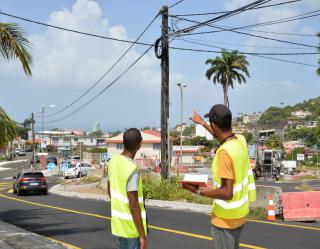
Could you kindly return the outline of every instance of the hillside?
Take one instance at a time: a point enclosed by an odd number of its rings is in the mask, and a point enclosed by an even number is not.
[[[276,122],[280,122],[286,120],[291,120],[300,119],[290,114],[293,112],[299,111],[303,111],[313,113],[310,115],[303,119],[306,120],[315,120],[320,121],[320,97],[317,97],[317,98],[306,100],[293,106],[284,106],[283,108],[279,107],[276,107],[272,106],[265,110],[259,120],[259,122],[263,123]]]

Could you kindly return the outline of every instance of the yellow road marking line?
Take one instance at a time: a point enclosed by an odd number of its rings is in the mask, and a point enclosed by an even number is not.
[[[44,236],[46,237],[54,242],[56,242],[68,247],[68,248],[75,249],[83,249],[81,248],[76,246],[62,241],[55,239],[54,239],[51,237]]]
[[[6,192],[12,194],[13,193],[13,189],[12,188]]]
[[[1,194],[0,193],[0,197],[25,203],[32,205],[38,206],[45,207],[62,211],[78,214],[85,215],[102,219],[107,220],[111,220],[111,217],[90,213],[73,210],[44,204],[33,202],[28,201],[17,198],[12,197]],[[156,226],[148,225],[150,226],[148,227],[153,229],[167,232],[186,236],[202,239],[208,240],[212,240],[212,238],[208,236],[200,235],[177,230],[164,228]],[[267,248],[241,243],[240,244],[241,248],[242,247],[254,249],[265,249]]]
[[[320,231],[320,228],[306,226],[296,225],[287,224],[275,222],[271,222],[259,220],[256,220],[248,219],[248,221],[258,223],[268,224],[270,225],[281,226],[293,228],[299,228],[303,229],[312,230]]]

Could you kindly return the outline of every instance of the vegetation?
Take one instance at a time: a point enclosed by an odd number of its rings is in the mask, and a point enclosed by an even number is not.
[[[190,125],[185,127],[182,133],[183,136],[190,136],[194,134],[195,134],[195,127],[197,127],[193,124]]]
[[[90,133],[90,136],[95,137],[99,137],[103,136],[103,132],[99,130],[98,131],[94,131]]]
[[[242,83],[246,83],[246,77],[240,72],[242,72],[248,77],[250,77],[249,73],[247,68],[249,64],[245,56],[240,54],[236,51],[229,52],[223,49],[221,52],[222,57],[218,57],[218,56],[214,59],[208,59],[205,64],[210,64],[210,68],[206,72],[206,76],[209,80],[212,78],[214,84],[218,83],[222,85],[223,89],[224,97],[224,104],[229,107],[229,102],[228,89],[230,86],[234,89],[234,81],[236,81],[240,84]]]
[[[267,146],[274,149],[279,149],[283,151],[284,151],[283,143],[282,143],[281,139],[278,135],[274,134],[269,137],[268,138],[266,142],[266,146]]]
[[[244,132],[243,135],[245,137],[246,141],[248,144],[253,141],[253,134],[250,132]]]
[[[110,137],[113,137],[118,135],[122,132],[119,130],[111,132],[110,133]]]
[[[21,63],[24,71],[27,76],[31,76],[32,75],[30,67],[32,63],[32,57],[30,51],[30,42],[27,37],[27,35],[19,25],[14,23],[0,23],[0,60],[2,59],[6,61],[13,59],[18,59]]]
[[[0,148],[4,147],[5,146],[9,143],[16,139],[17,135],[17,126],[15,122],[10,118],[3,108],[0,107]]]
[[[87,149],[87,152],[94,153],[106,153],[108,151],[107,148],[103,148],[93,147],[95,148],[91,148]]]
[[[319,126],[315,128],[308,128],[294,129],[290,129],[286,131],[285,135],[285,139],[287,140],[291,140],[295,141],[300,140],[302,141],[309,147],[313,145],[319,145],[320,143],[320,126]]]
[[[85,184],[96,183],[94,182],[100,183],[102,178],[103,177],[89,176],[84,176],[86,177],[81,177],[80,182],[80,184]]]

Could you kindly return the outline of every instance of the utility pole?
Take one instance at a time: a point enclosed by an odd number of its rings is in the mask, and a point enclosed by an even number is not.
[[[168,133],[169,106],[169,56],[168,33],[168,6],[163,6],[160,11],[162,18],[162,25],[161,48],[161,106],[161,175],[162,179],[166,179],[168,176],[169,164],[170,164],[169,160],[170,140]]]
[[[32,160],[34,164],[35,156],[35,139],[34,126],[35,122],[34,118],[34,114],[32,111],[31,118],[32,136]]]
[[[45,106],[43,105],[41,106],[42,122],[42,134],[41,138],[40,143],[41,152],[44,152],[43,144],[44,138],[44,112]]]

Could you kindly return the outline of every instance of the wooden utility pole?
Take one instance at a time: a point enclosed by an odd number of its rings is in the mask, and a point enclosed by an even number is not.
[[[162,20],[162,25],[161,48],[161,175],[162,179],[166,179],[168,177],[169,169],[170,161],[169,163],[170,143],[170,139],[168,133],[169,106],[169,56],[168,33],[168,6],[163,6],[161,10]]]
[[[32,161],[34,165],[35,162],[35,139],[34,126],[35,122],[34,118],[34,114],[32,111],[31,119],[32,135]]]

